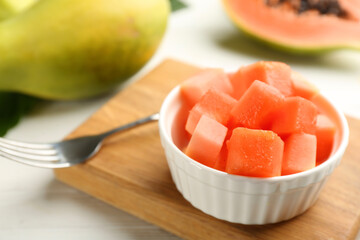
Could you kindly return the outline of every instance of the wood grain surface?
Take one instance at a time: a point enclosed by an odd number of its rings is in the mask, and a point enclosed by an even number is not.
[[[340,165],[330,178],[315,205],[302,215],[285,222],[261,226],[249,226],[238,224],[234,224],[219,220],[207,215],[196,209],[182,197],[176,189],[171,177],[159,139],[157,123],[152,123],[114,136],[108,139],[98,154],[84,164],[64,169],[55,170],[55,174],[58,179],[99,199],[128,212],[146,221],[157,225],[185,239],[277,239],[355,239],[360,223],[360,121],[348,118],[350,129],[350,144]],[[71,134],[68,138],[98,133],[158,111],[164,98],[173,87],[191,75],[197,72],[199,68],[173,60],[166,60],[146,76],[119,93]]]

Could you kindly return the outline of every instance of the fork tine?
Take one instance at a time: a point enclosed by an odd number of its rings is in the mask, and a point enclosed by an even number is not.
[[[123,131],[146,123],[154,121],[159,119],[159,114],[157,113],[149,116],[116,128],[98,135],[87,136],[55,143],[33,143],[23,142],[1,138],[0,139],[0,156],[25,164],[38,167],[51,168],[58,168],[67,167],[84,162],[96,153],[99,149],[103,140],[108,136],[117,132]]]
[[[47,143],[30,143],[18,141],[10,140],[11,139],[0,138],[0,143],[13,146],[26,148],[33,149],[53,149],[53,144]]]
[[[72,164],[68,162],[55,161],[55,162],[40,161],[25,159],[15,156],[7,154],[8,153],[2,152],[0,150],[0,156],[4,156],[3,157],[20,163],[36,167],[47,168],[62,168],[71,166]]]
[[[51,162],[47,162],[49,163],[44,162],[36,163],[38,162],[26,161],[17,161],[19,162],[28,165],[36,167],[45,168],[55,169],[56,168],[63,168],[72,166],[74,164],[70,164],[69,162],[55,162],[57,163]]]
[[[4,148],[13,150],[19,152],[33,154],[41,155],[45,156],[52,155],[56,155],[58,151],[54,148],[44,149],[34,149],[22,147],[17,146],[8,144],[1,141],[0,142],[0,148]]]
[[[60,160],[60,156],[56,154],[50,155],[39,155],[35,153],[34,154],[30,153],[21,152],[14,150],[1,147],[0,148],[0,152],[3,153],[7,154],[8,156],[12,156],[21,158],[29,160],[42,161],[56,161]]]

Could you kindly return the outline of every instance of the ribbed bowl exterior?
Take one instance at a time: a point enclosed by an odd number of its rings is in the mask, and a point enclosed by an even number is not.
[[[174,89],[169,95],[161,108],[159,125],[161,142],[163,147],[173,180],[177,188],[182,194],[193,206],[210,215],[220,219],[235,223],[248,224],[264,224],[280,222],[294,217],[304,212],[315,203],[321,191],[329,176],[340,162],[347,144],[348,131],[345,131],[345,143],[342,143],[338,151],[328,160],[322,165],[308,171],[296,174],[271,178],[255,178],[232,175],[207,167],[195,161],[188,157],[178,149],[172,141],[171,134],[172,123],[179,107],[175,100],[178,93],[178,89]]]

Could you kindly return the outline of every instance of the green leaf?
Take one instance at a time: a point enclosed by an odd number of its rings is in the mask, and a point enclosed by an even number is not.
[[[39,101],[39,100],[33,97],[27,96],[22,94],[5,92],[0,92],[0,136],[4,136],[10,128],[14,127],[18,123],[22,117],[30,111]]]
[[[186,4],[179,0],[170,0],[170,3],[172,12],[174,12],[181,9],[186,8],[187,6]]]

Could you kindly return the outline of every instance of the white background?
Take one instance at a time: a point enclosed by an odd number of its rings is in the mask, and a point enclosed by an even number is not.
[[[360,118],[360,52],[340,51],[317,57],[301,57],[291,56],[273,51],[252,42],[239,33],[226,16],[220,2],[216,0],[198,0],[189,3],[189,8],[175,13],[170,17],[167,33],[158,51],[151,61],[131,80],[134,81],[149,71],[164,59],[169,57],[206,67],[220,67],[230,70],[236,70],[241,64],[247,64],[260,60],[274,60],[286,62],[295,70],[301,73],[309,80],[319,87],[323,93],[337,103],[341,109],[350,115]],[[0,239],[88,239],[179,239],[153,225],[147,223],[120,210],[114,208],[55,180],[51,170],[33,168],[15,163],[5,159],[0,159]],[[53,102],[44,103],[23,120],[17,127],[10,131],[6,137],[19,140],[44,142],[60,140],[84,121],[112,96],[108,95],[89,100],[63,103]]]

